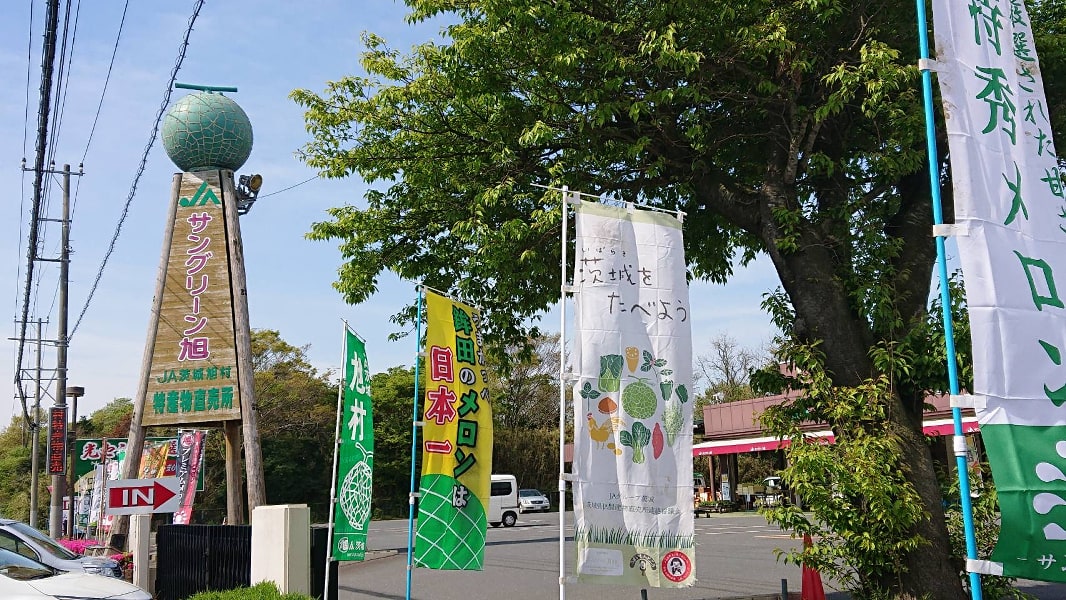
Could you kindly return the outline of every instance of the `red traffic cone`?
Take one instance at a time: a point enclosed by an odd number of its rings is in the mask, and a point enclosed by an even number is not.
[[[801,600],[825,600],[826,597],[820,575],[818,571],[809,567],[804,563],[802,566],[801,591]],[[812,540],[809,534],[804,534],[804,547],[807,548],[812,545]]]

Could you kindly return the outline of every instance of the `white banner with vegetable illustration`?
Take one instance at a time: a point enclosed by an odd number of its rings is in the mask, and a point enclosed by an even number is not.
[[[688,587],[696,581],[694,569],[692,471],[692,356],[689,308],[681,222],[671,214],[580,202],[576,207],[576,234],[574,286],[576,335],[574,370],[578,377],[575,388],[574,496],[578,579],[585,582],[663,587]]]

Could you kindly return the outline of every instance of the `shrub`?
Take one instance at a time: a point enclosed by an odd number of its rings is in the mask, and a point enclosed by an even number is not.
[[[274,582],[262,582],[250,588],[240,588],[223,591],[213,591],[203,592],[193,595],[187,600],[314,600],[309,596],[297,593],[281,594]]]
[[[68,539],[64,538],[56,541],[72,552],[80,556],[84,555],[86,549],[90,546],[98,544],[95,539]]]

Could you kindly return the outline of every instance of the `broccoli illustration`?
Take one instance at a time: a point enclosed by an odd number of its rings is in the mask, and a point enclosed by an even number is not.
[[[676,434],[682,430],[684,423],[684,417],[679,403],[675,401],[669,401],[664,408],[662,424],[666,435],[666,440],[668,445],[672,446],[675,440]]]
[[[619,438],[622,444],[633,449],[632,461],[637,464],[641,464],[645,462],[643,448],[648,445],[651,437],[651,431],[639,421],[638,421],[633,424],[631,432],[625,430],[619,431]]]

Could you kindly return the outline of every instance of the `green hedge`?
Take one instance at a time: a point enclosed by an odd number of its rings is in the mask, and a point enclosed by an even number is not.
[[[281,594],[274,582],[262,582],[250,588],[241,588],[224,591],[215,591],[203,592],[192,596],[187,600],[314,600],[309,596],[297,593]]]

